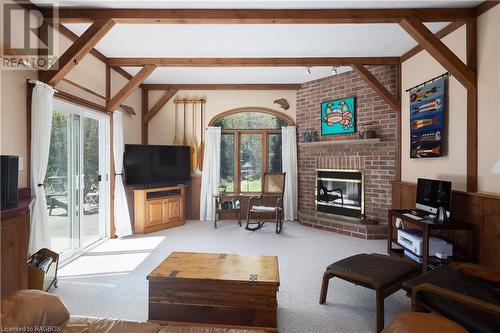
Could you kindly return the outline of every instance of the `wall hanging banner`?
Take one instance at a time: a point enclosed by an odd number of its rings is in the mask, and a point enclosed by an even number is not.
[[[443,156],[443,149],[444,139],[443,135],[444,123],[445,97],[445,76],[441,76],[436,79],[410,91],[410,158],[419,158],[438,157]]]

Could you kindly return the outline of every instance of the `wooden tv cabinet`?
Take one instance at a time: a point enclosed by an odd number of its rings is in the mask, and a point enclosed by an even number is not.
[[[134,189],[134,232],[141,234],[157,231],[185,224],[185,185],[178,185],[176,186],[156,188],[138,189]]]

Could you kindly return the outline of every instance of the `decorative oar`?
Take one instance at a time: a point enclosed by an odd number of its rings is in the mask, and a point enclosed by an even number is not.
[[[205,101],[206,100],[202,99],[200,101],[201,105],[200,114],[201,114],[200,119],[201,117],[200,137],[200,144],[198,154],[198,167],[200,171],[203,171],[204,147],[204,109]]]
[[[195,126],[196,128],[195,121],[195,113],[196,101],[192,100],[192,126],[191,145],[190,143],[191,151],[191,169],[193,172],[196,171],[198,164],[197,157],[198,159],[198,145],[196,139],[196,131]]]
[[[178,133],[177,124],[178,126],[178,102],[176,101],[174,101],[175,107],[175,111],[174,124],[175,132],[173,140],[173,145],[177,145],[179,144]]]
[[[184,113],[183,128],[183,136],[182,145],[186,146],[187,145],[186,134],[186,128],[187,130],[186,121],[186,116],[187,100],[185,99],[183,100],[184,106]]]

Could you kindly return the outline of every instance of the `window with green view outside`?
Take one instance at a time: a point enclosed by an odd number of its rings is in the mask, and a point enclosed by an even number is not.
[[[274,113],[270,113],[254,111],[241,111],[229,114],[213,122],[212,126],[220,126],[222,131],[221,146],[221,185],[226,186],[226,192],[260,192],[261,190],[263,172],[282,172],[282,161],[281,150],[282,146],[281,135],[281,127],[291,125],[290,121]]]

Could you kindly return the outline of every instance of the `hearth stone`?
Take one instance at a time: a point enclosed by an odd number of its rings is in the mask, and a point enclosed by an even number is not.
[[[306,226],[350,236],[365,239],[387,239],[387,224],[375,224],[377,225],[362,224],[360,219],[356,219],[318,212],[299,211],[298,215],[299,223]]]

